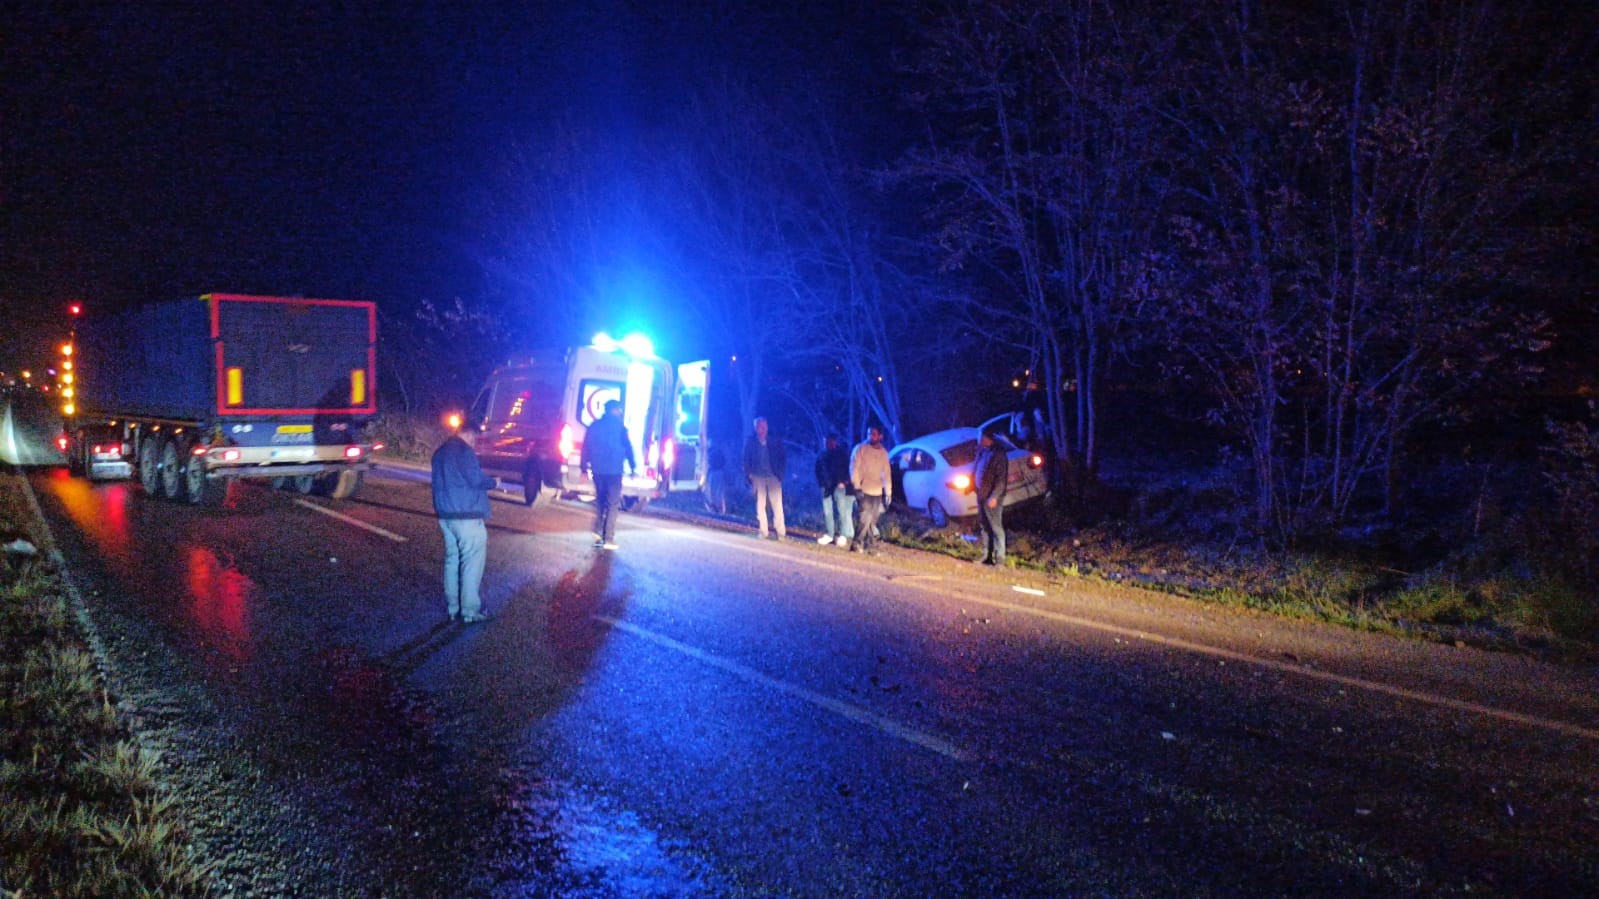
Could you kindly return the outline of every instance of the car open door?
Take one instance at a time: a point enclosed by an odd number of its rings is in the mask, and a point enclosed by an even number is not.
[[[677,365],[676,390],[672,436],[676,447],[676,457],[669,487],[671,491],[703,489],[707,470],[705,449],[706,445],[707,405],[710,364],[708,359]]]

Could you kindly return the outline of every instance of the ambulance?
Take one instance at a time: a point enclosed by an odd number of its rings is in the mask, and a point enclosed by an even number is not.
[[[601,416],[608,400],[619,400],[637,464],[636,474],[623,477],[623,508],[636,509],[673,491],[703,490],[705,478],[706,400],[709,375],[708,360],[676,365],[655,355],[651,341],[637,333],[617,341],[602,332],[588,345],[514,360],[492,372],[466,416],[482,424],[475,452],[485,473],[520,485],[526,505],[557,497],[591,500],[595,493],[593,481],[580,470],[582,446],[588,427]]]

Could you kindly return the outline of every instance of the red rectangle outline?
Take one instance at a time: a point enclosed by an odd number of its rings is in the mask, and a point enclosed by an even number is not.
[[[212,338],[216,346],[217,415],[317,415],[340,414],[376,414],[376,360],[375,356],[376,330],[375,305],[372,301],[311,299],[213,293],[203,295],[199,298],[208,304]],[[365,406],[328,409],[227,409],[221,401],[225,396],[225,367],[223,343],[220,338],[220,318],[219,307],[221,301],[238,302],[271,302],[289,304],[366,307],[368,315],[368,385],[370,400]]]

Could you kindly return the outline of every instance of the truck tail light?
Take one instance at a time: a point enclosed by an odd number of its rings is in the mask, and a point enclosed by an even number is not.
[[[356,459],[362,456],[363,450],[361,446],[347,446],[344,451],[344,456],[348,459]]]
[[[204,457],[208,452],[211,447],[201,444],[194,446],[191,450],[191,455],[198,457]]]
[[[238,461],[241,457],[240,451],[236,449],[226,449],[221,455],[222,461],[231,462]]]
[[[62,435],[57,438],[56,442],[59,450],[63,452],[67,451],[69,444],[69,439],[66,435]]]

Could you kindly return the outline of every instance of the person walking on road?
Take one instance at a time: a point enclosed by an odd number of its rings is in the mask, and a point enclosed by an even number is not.
[[[852,492],[849,453],[840,444],[838,434],[829,434],[826,439],[824,451],[818,457],[815,468],[816,480],[821,491],[825,533],[818,540],[819,544],[844,547],[853,541],[855,534],[853,516],[854,499]]]
[[[781,441],[769,438],[769,424],[763,416],[754,419],[754,432],[745,445],[743,455],[744,472],[754,492],[759,538],[764,539],[768,536],[767,507],[771,508],[773,538],[779,541],[786,540],[786,532],[782,491],[782,484],[786,469],[786,456]]]
[[[629,473],[636,474],[636,464],[631,441],[622,419],[623,404],[616,399],[605,402],[603,415],[587,428],[581,454],[581,470],[592,477],[596,491],[595,508],[594,545],[608,550],[618,549],[614,537],[616,520],[622,499],[624,466]]]
[[[487,537],[486,522],[491,513],[487,491],[499,487],[498,479],[483,474],[473,450],[481,424],[471,421],[462,425],[455,434],[440,445],[431,457],[431,489],[434,508],[443,533],[445,548],[444,579],[447,613],[450,619],[470,624],[486,621],[491,617],[482,608],[480,589],[486,562]]]
[[[1005,535],[1002,522],[1005,495],[1007,490],[1009,461],[1006,447],[998,442],[991,431],[985,429],[979,437],[979,451],[974,464],[973,481],[978,507],[979,527],[984,549],[983,564],[1004,566],[1005,562]]]
[[[856,532],[858,537],[850,542],[850,550],[877,555],[877,523],[892,498],[892,480],[887,451],[883,444],[883,431],[875,425],[869,428],[867,439],[855,447],[850,460],[850,477],[858,498],[861,519]]]

